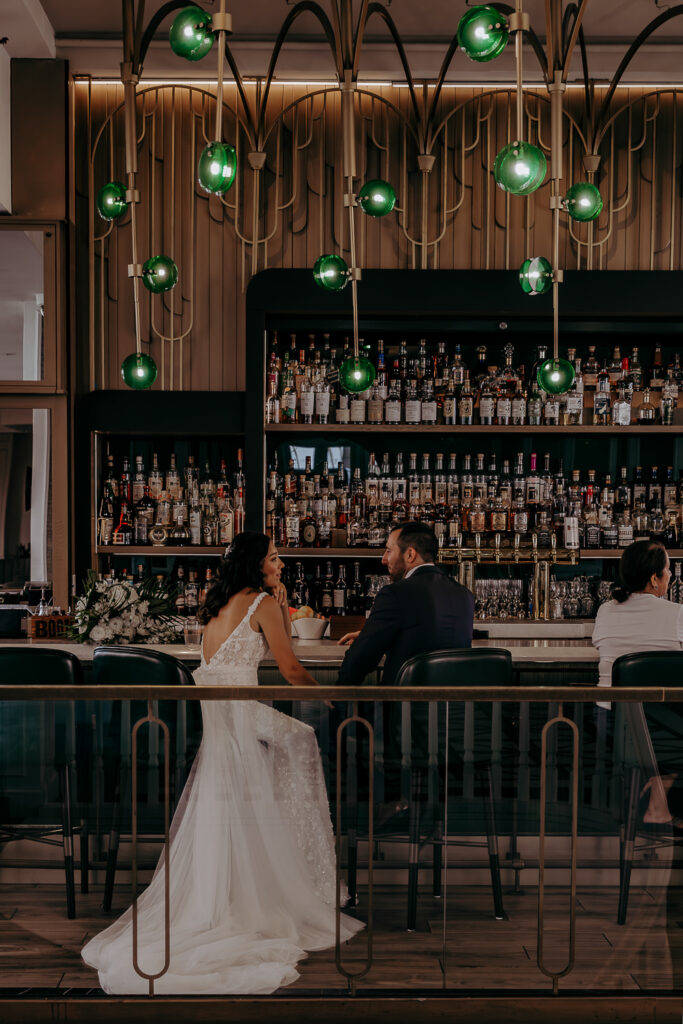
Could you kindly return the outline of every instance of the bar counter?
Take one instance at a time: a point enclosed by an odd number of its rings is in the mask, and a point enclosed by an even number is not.
[[[552,668],[553,672],[577,668],[597,670],[598,653],[591,643],[592,622],[543,623],[481,623],[477,625],[477,629],[487,629],[488,639],[474,639],[473,646],[477,648],[495,647],[509,650],[515,666],[537,672],[545,668]],[[347,648],[338,645],[336,641],[326,639],[311,641],[293,639],[293,649],[298,658],[309,667],[319,666],[331,671],[341,664]],[[6,639],[0,642],[1,646],[43,645],[69,651],[86,664],[92,661],[94,645]],[[191,664],[199,661],[199,646],[150,644],[144,647],[166,653]],[[275,664],[273,658],[267,658],[261,665],[272,672]]]

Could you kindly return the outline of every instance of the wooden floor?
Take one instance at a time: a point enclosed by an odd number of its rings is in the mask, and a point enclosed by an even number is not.
[[[443,901],[421,895],[417,930],[411,934],[405,931],[405,889],[385,887],[374,896],[373,960],[369,974],[357,983],[356,992],[376,990],[517,991],[550,992],[553,983],[537,968],[537,893],[505,894],[506,920],[493,920],[490,891],[483,887],[463,887],[447,896],[447,921],[444,928]],[[575,966],[559,983],[559,991],[604,992],[680,991],[683,987],[683,890],[632,889],[627,926],[621,928],[616,925],[617,891],[603,888],[578,891]],[[97,974],[80,961],[80,947],[126,907],[129,893],[125,887],[117,891],[112,915],[101,912],[101,891],[77,897],[78,919],[67,920],[61,887],[37,885],[0,886],[0,994],[31,995],[32,990],[79,994],[98,990]],[[546,891],[545,963],[550,970],[561,971],[567,961],[568,925],[568,893]],[[350,987],[335,967],[334,950],[312,954],[300,966],[301,977],[286,993],[345,994]],[[367,946],[367,932],[362,932],[343,948],[344,965],[351,973],[362,972]],[[368,908],[363,893],[356,914],[363,920]]]

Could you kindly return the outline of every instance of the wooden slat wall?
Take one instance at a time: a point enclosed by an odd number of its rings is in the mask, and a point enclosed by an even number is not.
[[[142,337],[161,371],[155,388],[241,390],[245,384],[244,293],[252,274],[268,267],[310,267],[321,252],[336,251],[348,257],[348,226],[343,197],[339,95],[291,86],[272,87],[267,110],[266,165],[260,174],[250,168],[248,155],[253,144],[235,115],[236,90],[227,88],[223,136],[235,143],[239,157],[236,183],[223,199],[208,196],[196,185],[196,166],[201,149],[212,136],[215,101],[209,89],[181,85],[144,89],[139,89],[139,259],[164,251],[176,260],[181,275],[176,290],[161,297],[143,292]],[[418,170],[414,116],[408,90],[386,86],[357,96],[357,182],[380,176],[393,182],[398,194],[397,212],[380,221],[358,215],[359,260],[364,268],[516,269],[527,255],[550,255],[551,229],[548,180],[530,199],[510,197],[496,187],[491,172],[496,152],[510,139],[516,106],[510,90],[444,89],[435,118],[434,167],[428,176]],[[681,270],[681,100],[678,93],[619,90],[599,150],[603,162],[596,178],[606,206],[594,225],[577,224],[562,217],[561,262],[566,269]],[[79,351],[92,353],[84,387],[121,387],[120,364],[135,346],[132,294],[126,268],[131,259],[129,215],[112,227],[91,213],[98,188],[112,178],[124,179],[121,87],[80,82],[74,84],[78,258]],[[569,90],[565,102],[565,183],[586,178],[582,162],[587,132],[582,90]],[[525,126],[527,137],[547,150],[550,135],[548,97],[531,92],[526,95]],[[425,220],[421,219],[423,184],[427,191]]]

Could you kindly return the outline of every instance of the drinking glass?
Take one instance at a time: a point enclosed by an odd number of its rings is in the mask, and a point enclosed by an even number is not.
[[[185,644],[189,646],[199,646],[203,630],[203,626],[196,617],[188,617],[183,624],[183,634]]]

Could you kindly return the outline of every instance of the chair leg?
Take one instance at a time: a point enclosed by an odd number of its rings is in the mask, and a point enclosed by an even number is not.
[[[120,838],[120,834],[122,815],[122,808],[127,790],[128,780],[128,773],[122,766],[119,771],[119,778],[114,803],[107,855],[105,882],[103,902],[103,909],[108,913],[111,909]]]
[[[73,832],[71,806],[70,768],[68,764],[64,764],[62,768],[62,784],[63,788],[62,803],[62,828],[64,863],[66,887],[67,915],[70,920],[76,917],[75,904],[75,893],[73,847]]]
[[[420,803],[422,784],[421,774],[419,770],[414,770],[411,779],[411,795],[409,813],[409,854],[408,887],[407,931],[416,931],[418,884],[419,860],[419,829]]]
[[[89,890],[89,830],[87,818],[82,818],[80,829],[80,888],[82,894],[87,894]]]
[[[486,815],[487,843],[494,903],[494,915],[497,920],[502,920],[505,916],[504,911],[499,858],[498,839],[496,827],[493,783],[490,765],[487,767]]]
[[[630,788],[627,798],[627,806],[623,845],[620,860],[621,864],[619,897],[617,923],[622,926],[626,921],[630,881],[635,843],[640,787],[640,768],[634,767],[631,772]]]

